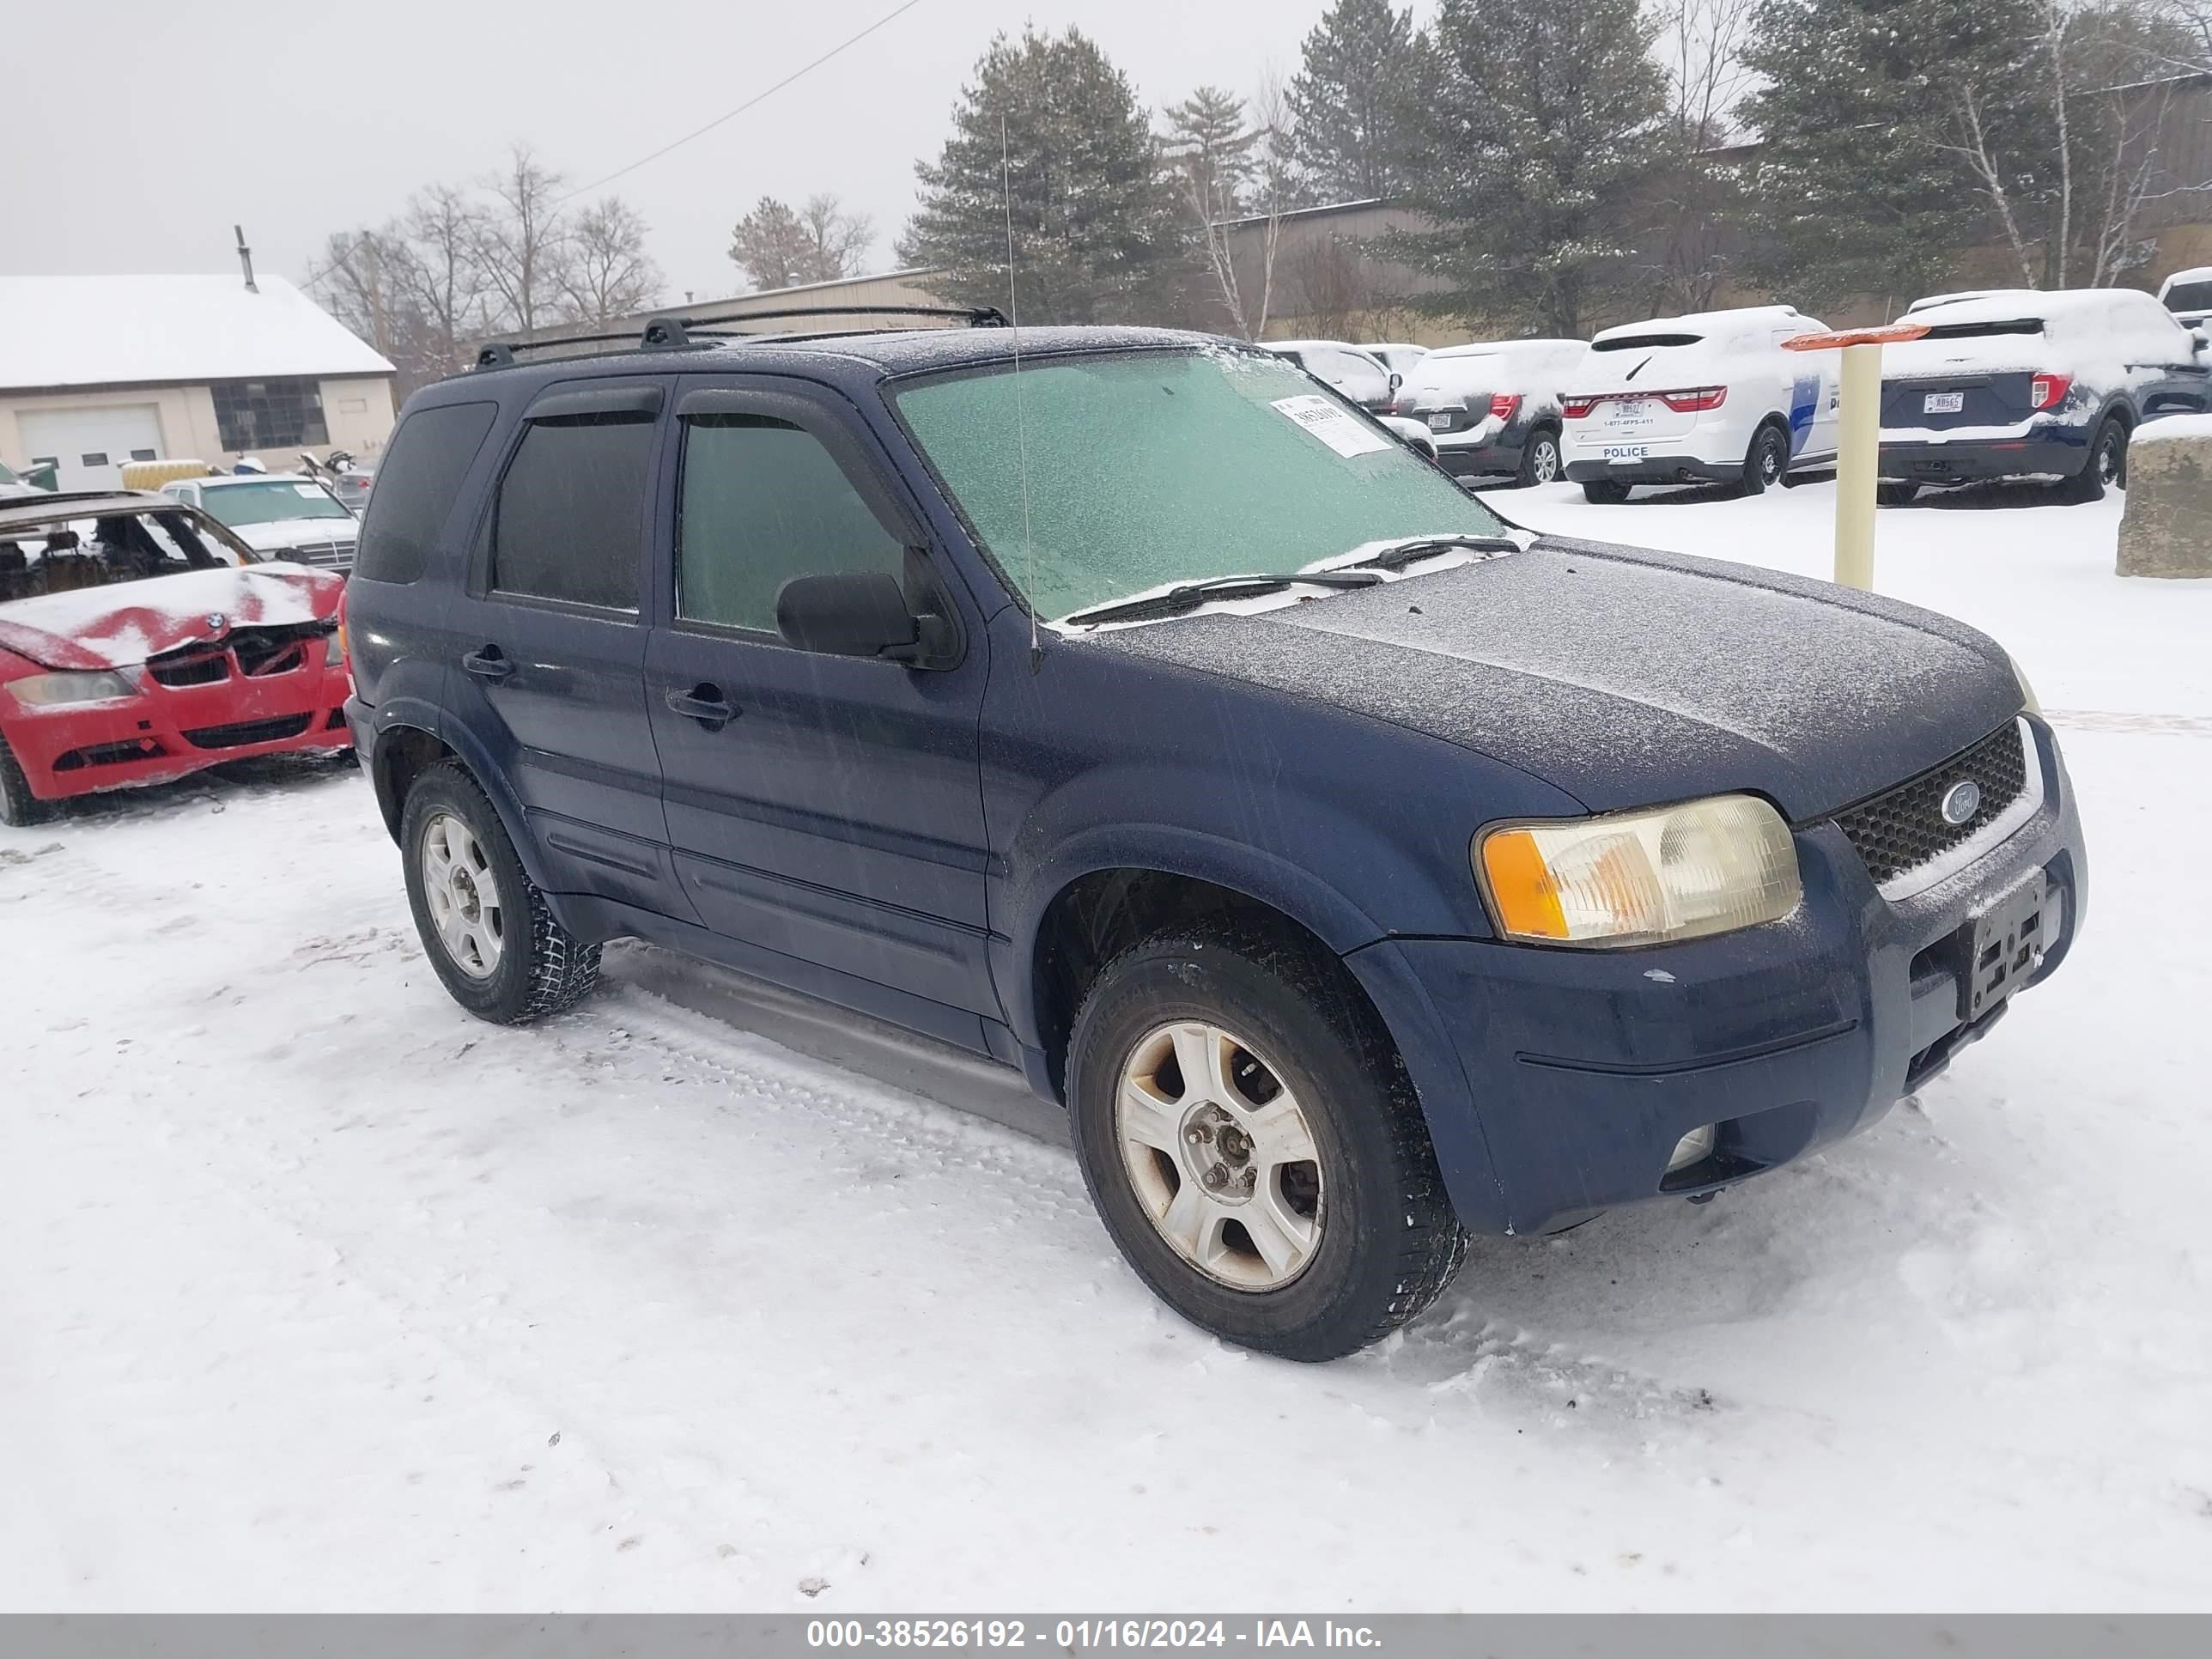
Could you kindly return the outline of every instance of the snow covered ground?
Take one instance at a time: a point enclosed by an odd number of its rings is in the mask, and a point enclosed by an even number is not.
[[[1484,1241],[1438,1308],[1382,1349],[1317,1370],[1258,1359],[1201,1338],[1156,1305],[1112,1254],[1066,1150],[802,1056],[627,981],[538,1030],[489,1029],[449,1003],[415,945],[392,847],[356,775],[328,769],[153,791],[0,839],[10,1060],[0,1123],[0,1608],[595,1609],[2180,1608],[2212,1607],[2212,1157],[2202,847],[2212,813],[2212,585],[2124,584],[2111,574],[2116,505],[1884,513],[1881,585],[1985,625],[2014,648],[2061,723],[2092,842],[2094,908],[2074,962],[1958,1066],[1871,1133],[1718,1200],[1619,1212],[1555,1241]],[[1589,507],[1564,489],[1498,498],[1534,524],[1821,570],[1831,493],[1819,485],[1759,500]]]

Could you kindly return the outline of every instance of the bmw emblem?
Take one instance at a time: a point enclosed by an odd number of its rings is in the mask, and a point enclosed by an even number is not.
[[[228,626],[228,617],[224,613],[216,612],[208,614],[205,618],[206,625],[211,632],[220,633]]]
[[[1946,823],[1954,826],[1963,825],[1973,817],[1981,805],[1981,793],[1977,784],[1970,780],[1954,784],[1942,797],[1940,805],[1941,815]]]

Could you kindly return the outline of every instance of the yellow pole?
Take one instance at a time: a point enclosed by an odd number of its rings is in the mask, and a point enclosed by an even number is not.
[[[1834,580],[1839,584],[1872,591],[1881,382],[1880,343],[1853,343],[1842,348],[1839,447],[1834,550]]]

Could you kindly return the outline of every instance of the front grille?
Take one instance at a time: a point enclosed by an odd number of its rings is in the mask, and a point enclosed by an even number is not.
[[[325,542],[300,544],[287,550],[283,556],[295,562],[321,568],[342,569],[349,568],[353,561],[355,544],[349,542]]]
[[[181,688],[220,682],[228,677],[229,661],[228,652],[219,646],[194,646],[149,659],[146,666],[156,682],[167,687]]]
[[[291,738],[306,732],[313,717],[310,712],[297,714],[186,731],[182,735],[197,748],[213,750],[237,748]]]
[[[1836,820],[1880,886],[1968,841],[2017,800],[2027,787],[2026,757],[2019,722],[2015,720],[1932,770],[1836,815]],[[1946,823],[1940,805],[1954,786],[1971,780],[1980,789],[1980,805],[1963,823]]]

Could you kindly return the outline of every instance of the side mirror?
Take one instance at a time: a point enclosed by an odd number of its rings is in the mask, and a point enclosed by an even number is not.
[[[910,659],[920,644],[920,628],[897,580],[886,573],[852,571],[792,577],[778,591],[775,610],[779,635],[787,643],[800,649],[842,656]]]
[[[2212,350],[2212,332],[2208,332],[2207,329],[2201,327],[2192,332],[2192,350],[2197,355],[2203,355]]]
[[[1389,392],[1394,398],[1403,386],[1403,376],[1394,371],[1389,374]]]

